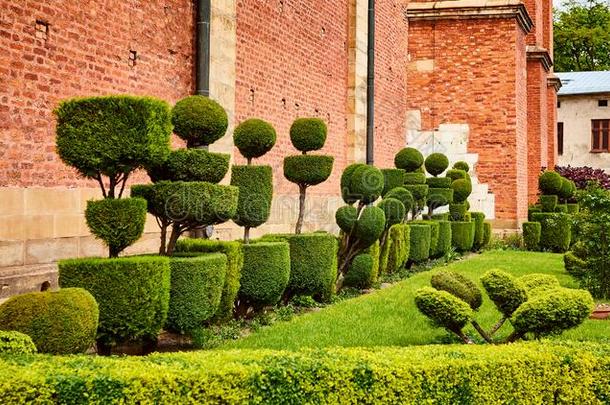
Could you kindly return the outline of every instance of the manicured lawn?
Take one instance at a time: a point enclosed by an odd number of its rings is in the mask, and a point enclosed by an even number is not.
[[[289,322],[279,323],[261,330],[243,339],[229,343],[223,348],[263,348],[295,350],[306,347],[329,347],[336,346],[349,347],[398,346],[431,344],[454,341],[442,330],[431,326],[426,318],[419,313],[413,302],[414,293],[418,288],[429,285],[432,272],[422,273],[386,289],[333,305],[319,311],[298,317]],[[568,287],[577,287],[577,283],[564,271],[562,255],[543,253],[513,252],[493,251],[451,264],[445,268],[461,272],[476,281],[487,270],[497,268],[519,276],[531,273],[544,273],[556,276],[562,285]],[[589,320],[582,326],[561,336],[562,339],[583,340],[593,340],[603,342],[610,342],[610,322]],[[499,319],[499,315],[487,297],[476,318],[487,330]],[[499,336],[508,335],[512,328],[507,324],[499,331]]]

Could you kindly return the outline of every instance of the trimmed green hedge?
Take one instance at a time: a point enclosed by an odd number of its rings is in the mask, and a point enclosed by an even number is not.
[[[473,222],[475,222],[475,228],[474,243],[473,248],[476,250],[480,250],[484,245],[484,228],[485,214],[481,212],[471,212],[471,217]]]
[[[220,253],[200,254],[192,253],[193,257],[174,257],[170,258],[171,275],[169,307],[166,325],[169,329],[181,333],[189,333],[204,326],[204,322],[209,320],[216,314],[221,299],[227,268],[227,257]]]
[[[422,173],[416,172],[412,173],[408,172],[410,173],[405,173],[404,178],[404,184],[407,185],[417,185],[422,184],[420,185],[426,184],[426,177],[424,173]]]
[[[391,274],[396,272],[404,266],[409,258],[410,242],[410,227],[406,224],[396,224],[390,228],[386,242],[380,255],[380,273]]]
[[[58,265],[59,271],[59,283],[62,288],[75,287],[86,289],[93,295],[99,306],[99,324],[97,334],[97,342],[107,346],[129,340],[148,339],[156,338],[165,323],[169,304],[170,288],[170,266],[168,257],[145,256],[143,257],[130,257],[115,259],[77,259],[60,261]]]
[[[438,221],[428,220],[417,220],[410,223],[417,224],[422,224],[431,226],[430,247],[430,257],[432,257],[436,251],[439,237],[439,230],[440,226]]]
[[[466,213],[467,213],[467,205],[464,203],[452,203],[454,204],[449,204],[449,216],[451,221],[464,221]]]
[[[284,158],[284,175],[286,179],[293,183],[311,186],[317,185],[327,180],[330,176],[332,171],[334,159],[332,156],[322,155],[295,155]]]
[[[484,240],[483,247],[488,246],[491,240],[492,232],[492,227],[491,223],[487,222],[485,222],[484,225]]]
[[[454,192],[453,189],[441,188],[429,188],[427,198],[427,205],[433,209],[434,209],[453,203],[453,196]]]
[[[557,195],[541,195],[539,198],[539,202],[541,209],[542,212],[555,212],[555,209],[558,203],[558,199]]]
[[[355,257],[350,264],[344,279],[343,284],[346,287],[350,287],[360,289],[370,288],[375,278],[374,265],[374,259],[372,255],[368,253],[361,253]]]
[[[472,250],[474,244],[475,232],[475,223],[471,221],[467,222],[459,221],[451,222],[452,232],[452,244],[455,249],[461,252],[466,252]]]
[[[8,354],[13,355],[32,354],[37,353],[37,349],[31,338],[27,335],[23,333],[15,331],[0,331],[0,355],[6,355]]]
[[[93,345],[95,338],[99,316],[98,305],[91,294],[80,288],[68,288],[53,292],[38,292],[19,295],[10,298],[0,306],[0,330],[21,332],[31,337],[33,342],[41,353],[64,354],[83,353]]]
[[[243,255],[242,244],[238,241],[221,241],[202,239],[186,239],[178,240],[175,251],[177,254],[186,253],[223,253],[227,258],[227,269],[221,299],[214,320],[220,322],[232,319],[234,304],[237,297],[240,286],[241,271],[243,264]]]
[[[243,300],[256,309],[260,309],[269,305],[275,305],[280,299],[288,284],[290,273],[290,251],[288,243],[284,242],[260,242],[243,246],[244,262],[240,282],[239,299]]]
[[[401,169],[395,169],[392,168],[388,169],[380,169],[384,177],[384,188],[382,192],[382,196],[384,196],[390,191],[398,187],[402,187],[405,182],[405,171]]]
[[[430,256],[430,250],[432,231],[432,227],[428,224],[423,224],[409,224],[410,228],[410,238],[409,261],[416,263],[420,263],[426,261]]]
[[[571,241],[571,231],[572,225],[571,217],[569,214],[561,213],[535,213],[532,215],[535,222],[540,222],[541,226],[541,233],[540,244],[541,248],[555,252],[567,252],[569,249]]]
[[[526,222],[522,224],[523,232],[523,238],[524,244],[527,250],[532,251],[539,251],[540,247],[541,231],[541,224],[538,222]]]
[[[570,214],[574,214],[579,213],[580,209],[580,207],[579,203],[568,203],[567,205],[566,203],[568,213]]]
[[[286,292],[288,298],[299,295],[309,295],[322,302],[328,302],[335,293],[335,282],[337,275],[337,259],[338,243],[336,237],[330,234],[320,233],[289,235],[268,235],[263,237],[262,241],[287,241],[290,246],[290,276]]]
[[[437,242],[436,247],[431,255],[433,258],[437,258],[442,257],[449,253],[452,247],[452,233],[451,222],[444,220],[437,220],[439,227],[439,233]]]
[[[415,202],[423,201],[425,202],[427,194],[429,189],[428,185],[424,184],[407,184],[403,187],[411,193]]]
[[[533,221],[533,214],[536,213],[542,212],[542,208],[538,205],[530,205],[528,208],[528,221],[531,222]]]
[[[554,212],[561,213],[568,213],[568,208],[566,204],[557,204],[555,208]]]
[[[270,215],[273,193],[273,175],[271,166],[258,166],[250,165],[244,166],[232,165],[231,184],[239,189],[237,210],[234,221],[238,226],[257,227],[265,223],[268,219]]]
[[[449,212],[447,212],[443,213],[433,214],[431,217],[432,220],[443,221],[449,221]]]
[[[372,403],[389,404],[442,403],[446,404],[547,403],[582,404],[607,403],[610,398],[610,345],[578,343],[568,344],[527,342],[501,346],[453,345],[440,345],[399,348],[338,348],[290,352],[265,350],[205,351],[121,358],[32,356],[15,358],[6,356],[0,359],[0,396],[5,403],[150,403],[244,403],[287,404]]]
[[[450,189],[453,181],[451,178],[447,177],[430,177],[426,179],[426,184],[431,188],[439,188]]]

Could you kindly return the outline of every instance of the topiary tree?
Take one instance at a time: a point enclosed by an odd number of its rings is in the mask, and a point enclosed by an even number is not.
[[[218,154],[199,149],[183,149],[170,153],[167,159],[147,166],[147,171],[155,184],[132,186],[132,196],[144,198],[148,204],[148,211],[156,218],[161,230],[160,255],[172,255],[177,241],[182,234],[225,222],[234,218],[237,214],[239,190],[236,186],[216,185],[226,175],[228,168],[229,156],[225,154]],[[190,96],[176,103],[172,111],[172,121],[174,125],[174,131],[191,148],[208,146],[223,136],[228,126],[226,113],[218,103],[204,96]],[[168,240],[168,230],[171,226],[171,233]]]
[[[468,163],[464,161],[459,161],[455,163],[454,164],[452,168],[457,170],[461,170],[467,173],[470,171],[470,168]]]
[[[539,177],[539,189],[543,195],[557,195],[561,192],[563,181],[561,176],[557,172],[551,171],[544,171]]]
[[[57,118],[56,137],[56,150],[63,162],[73,167],[83,176],[97,181],[105,199],[121,198],[128,179],[133,172],[141,168],[150,166],[166,159],[169,153],[169,142],[172,128],[169,106],[163,101],[146,97],[116,96],[79,98],[62,101],[54,112]],[[86,216],[88,225],[93,234],[104,241],[108,247],[110,257],[116,257],[124,249],[136,241],[143,232],[146,213],[146,204],[139,201],[114,202],[110,201],[88,202]]]
[[[264,224],[269,218],[273,194],[273,176],[271,166],[252,166],[252,159],[261,157],[272,149],[276,140],[276,133],[271,124],[259,119],[249,119],[238,125],[234,132],[234,142],[239,151],[247,160],[247,166],[232,166],[231,184],[239,189],[239,195],[237,212],[233,222],[244,227],[244,242],[249,244],[250,234],[250,229]]]
[[[31,338],[27,335],[23,333],[15,331],[0,331],[0,355],[6,354],[7,355],[25,355],[37,353],[37,349]]]
[[[488,271],[480,280],[489,296],[503,316],[490,331],[486,331],[479,325],[474,317],[474,313],[482,304],[482,295],[476,284],[457,272],[441,271],[433,275],[431,282],[434,288],[425,287],[416,292],[415,302],[419,310],[436,325],[444,328],[458,336],[465,344],[474,342],[464,331],[464,327],[470,322],[474,328],[487,343],[510,343],[522,338],[528,333],[533,333],[537,338],[551,334],[557,334],[581,324],[590,315],[593,305],[593,301],[588,291],[559,288],[559,283],[554,277],[534,274],[517,279],[499,270]],[[514,328],[513,333],[501,341],[493,340],[494,335],[509,318]]]
[[[395,155],[394,163],[397,168],[405,170],[407,172],[414,172],[420,169],[424,163],[424,159],[422,154],[415,148],[408,147],[404,148]]]
[[[395,156],[394,162],[397,168],[405,170],[405,175],[404,188],[408,190],[412,195],[414,202],[411,207],[411,213],[412,219],[416,219],[426,205],[429,186],[426,183],[426,178],[424,168],[424,157],[417,149],[408,147],[399,151]]]
[[[436,177],[441,174],[447,169],[449,165],[449,161],[446,155],[439,153],[433,153],[426,158],[424,164],[427,172],[433,176]]]
[[[302,155],[292,156],[284,158],[284,174],[287,179],[299,186],[299,212],[295,230],[296,235],[301,233],[305,209],[306,191],[308,187],[317,185],[325,181],[331,176],[334,158],[332,156],[316,155],[307,155],[307,152],[318,150],[323,147],[327,136],[327,126],[321,119],[313,118],[298,118],[292,125],[290,131],[291,142],[296,149],[302,152]]]

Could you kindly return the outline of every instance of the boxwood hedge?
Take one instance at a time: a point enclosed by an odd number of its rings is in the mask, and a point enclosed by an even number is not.
[[[380,254],[380,272],[382,273],[391,274],[397,271],[405,265],[409,257],[410,243],[410,227],[406,224],[396,224],[390,228],[387,239]]]
[[[464,252],[472,250],[474,244],[475,230],[475,223],[471,221],[470,222],[460,221],[451,222],[452,232],[452,243],[455,248],[460,252]]]
[[[409,224],[410,228],[410,240],[409,261],[417,263],[420,263],[427,260],[430,256],[431,235],[432,231],[430,224],[423,224]]]
[[[284,242],[259,242],[247,245],[243,245],[244,259],[240,283],[239,298],[256,309],[260,309],[266,306],[274,305],[280,300],[288,283],[290,275],[290,252],[288,243]]]
[[[560,213],[546,213],[536,213],[532,214],[533,220],[541,224],[540,248],[560,253],[569,251],[569,249],[572,237],[572,223],[570,214]]]

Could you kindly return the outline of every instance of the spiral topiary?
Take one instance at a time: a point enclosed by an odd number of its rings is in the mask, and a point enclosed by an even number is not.
[[[447,169],[449,165],[449,161],[446,155],[439,153],[433,153],[427,157],[424,163],[426,169],[432,176],[436,177],[442,173]]]
[[[417,149],[413,148],[407,147],[398,152],[395,157],[394,162],[396,167],[404,170],[408,172],[413,172],[421,168],[424,163],[424,159],[422,154]]]
[[[252,118],[241,123],[235,128],[233,136],[234,143],[242,155],[250,162],[251,159],[261,157],[271,150],[275,144],[276,140],[276,132],[271,124],[260,119]]]

